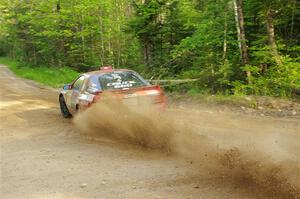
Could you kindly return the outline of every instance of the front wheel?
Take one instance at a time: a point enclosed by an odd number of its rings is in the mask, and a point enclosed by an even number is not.
[[[60,108],[62,115],[64,118],[71,118],[72,116],[72,115],[69,111],[66,104],[63,96],[61,95],[59,98]]]

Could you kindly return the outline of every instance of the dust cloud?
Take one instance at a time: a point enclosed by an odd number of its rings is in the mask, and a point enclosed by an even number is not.
[[[172,138],[177,131],[176,126],[172,125],[172,120],[164,116],[163,112],[158,112],[147,105],[134,108],[125,104],[120,102],[119,100],[109,97],[104,99],[99,103],[95,104],[90,108],[76,116],[74,120],[75,124],[80,130],[81,132],[86,133],[92,136],[101,137],[106,137],[120,140],[122,142],[126,142],[142,146],[146,148],[163,150],[164,151],[171,151],[171,146]]]
[[[140,146],[147,149],[159,150],[163,152],[181,157],[190,161],[195,165],[195,168],[219,179],[234,186],[241,187],[252,192],[256,192],[259,196],[275,198],[300,198],[300,168],[299,159],[287,158],[281,155],[277,155],[271,156],[264,152],[264,148],[259,145],[250,148],[230,140],[239,134],[232,133],[224,134],[222,138],[215,136],[211,136],[201,132],[202,126],[195,128],[187,121],[182,120],[185,116],[180,113],[159,110],[148,103],[143,103],[143,106],[131,106],[121,101],[106,96],[101,102],[93,105],[93,106],[77,115],[74,119],[75,126],[82,132],[92,137],[105,137]],[[248,143],[247,136],[255,136],[252,131],[244,133],[248,135],[237,142],[239,143]],[[193,115],[192,111],[188,113],[188,118],[192,118],[197,121],[201,121],[201,116]],[[262,135],[254,139],[264,140],[269,138]],[[226,118],[221,122],[226,122]]]

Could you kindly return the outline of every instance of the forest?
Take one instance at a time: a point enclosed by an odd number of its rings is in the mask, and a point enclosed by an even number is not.
[[[41,66],[45,66],[54,68],[69,67],[79,72],[92,70],[104,65],[111,65],[117,68],[129,68],[139,72],[149,79],[194,79],[191,82],[174,86],[168,89],[191,94],[196,93],[235,95],[256,95],[282,97],[299,97],[300,93],[300,3],[296,0],[49,0],[45,1],[37,0],[0,0],[0,56],[6,56],[37,68]]]

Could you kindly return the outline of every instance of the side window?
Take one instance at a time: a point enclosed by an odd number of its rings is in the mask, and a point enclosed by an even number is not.
[[[97,92],[101,90],[97,76],[91,76],[88,81],[86,88],[87,92],[92,93]]]
[[[76,81],[73,85],[73,89],[77,91],[80,91],[83,85],[85,77],[83,76],[80,77],[80,78],[76,80]]]

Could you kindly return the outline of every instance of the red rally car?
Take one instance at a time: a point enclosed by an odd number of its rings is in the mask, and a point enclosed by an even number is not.
[[[139,106],[141,101],[146,98],[152,102],[150,103],[157,105],[163,109],[166,105],[166,98],[162,89],[158,86],[153,86],[134,71],[125,69],[114,69],[111,67],[102,67],[101,70],[86,73],[81,75],[70,84],[64,85],[63,89],[60,93],[59,98],[60,107],[63,117],[68,118],[80,110],[83,110],[89,107],[94,103],[101,102],[101,96],[107,93],[117,97],[123,101],[128,101],[132,105]]]

